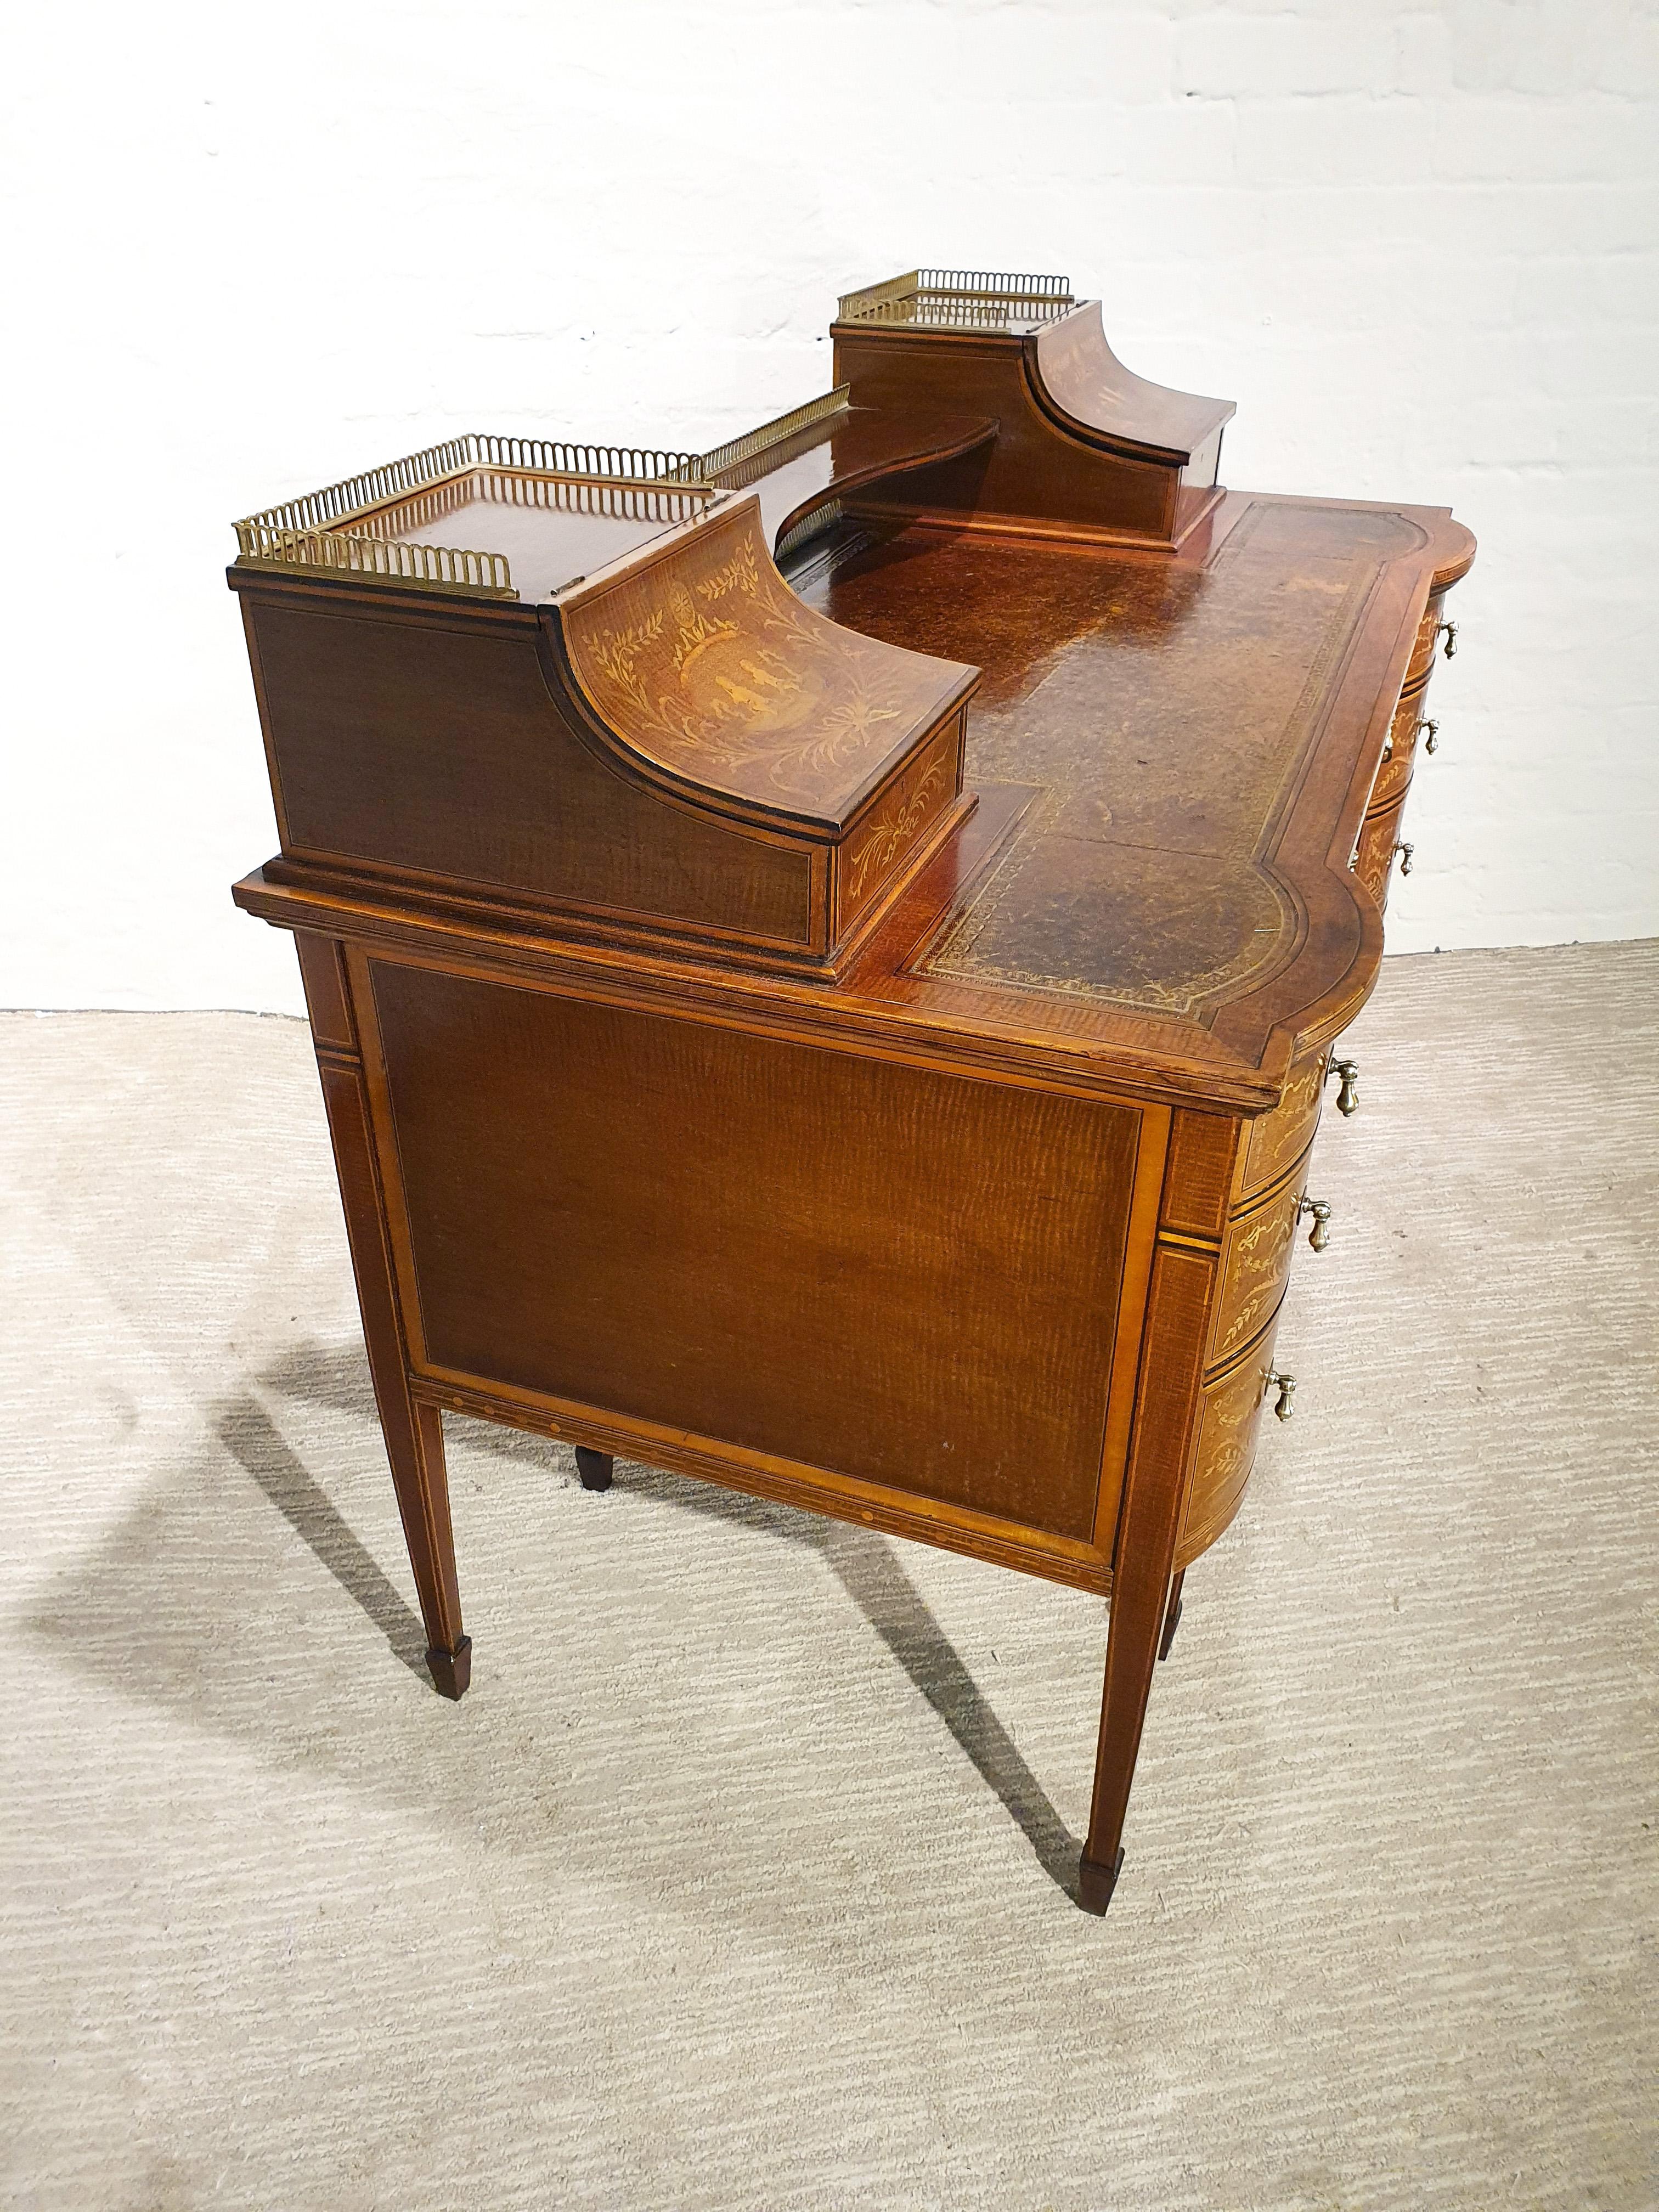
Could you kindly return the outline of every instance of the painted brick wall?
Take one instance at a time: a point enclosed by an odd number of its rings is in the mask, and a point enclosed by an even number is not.
[[[1481,562],[1457,604],[1465,648],[1436,686],[1444,738],[1413,800],[1418,867],[1390,908],[1396,949],[1656,933],[1655,521],[1659,13],[1601,0],[1231,6],[614,0],[557,6],[519,0],[290,0],[279,10],[232,9],[216,5],[33,10],[5,85],[9,422],[5,526],[9,750],[0,1003],[298,1007],[288,943],[232,913],[226,883],[275,845],[242,646],[222,574],[232,516],[471,426],[700,446],[827,382],[826,322],[838,289],[919,262],[1059,270],[1103,300],[1115,344],[1139,372],[1239,401],[1223,472],[1235,484],[1453,504],[1483,539]]]

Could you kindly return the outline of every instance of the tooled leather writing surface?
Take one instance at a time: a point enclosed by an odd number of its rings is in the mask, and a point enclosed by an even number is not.
[[[1279,880],[1269,856],[1273,834],[1322,728],[1341,667],[1388,563],[1421,550],[1426,534],[1403,514],[1292,501],[1252,505],[1204,564],[912,532],[877,545],[820,579],[811,593],[834,621],[951,656],[972,648],[985,673],[969,725],[967,786],[1014,781],[1042,789],[999,866],[967,891],[918,972],[1188,1017],[1256,987],[1295,951],[1300,928],[1295,886]]]

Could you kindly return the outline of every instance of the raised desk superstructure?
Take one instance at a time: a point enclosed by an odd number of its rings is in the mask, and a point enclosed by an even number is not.
[[[1385,900],[1446,593],[1474,549],[1445,510],[1233,494],[1218,483],[1227,404],[1162,392],[1125,372],[1064,280],[921,270],[841,302],[834,392],[704,456],[468,437],[242,523],[236,564],[283,850],[235,890],[240,905],[296,933],[381,1417],[440,1688],[459,1697],[469,1676],[443,1467],[443,1411],[498,1419],[569,1440],[595,1489],[619,1454],[945,1546],[1110,1596],[1102,1727],[1080,1901],[1105,1908],[1154,1662],[1175,1632],[1183,1572],[1238,1510],[1265,1404],[1291,1410],[1274,1332],[1298,1222],[1322,1248],[1328,1216],[1306,1184],[1332,1048],[1376,981]]]

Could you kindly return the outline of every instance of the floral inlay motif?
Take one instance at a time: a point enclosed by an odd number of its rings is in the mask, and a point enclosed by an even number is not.
[[[1211,1494],[1230,1488],[1247,1474],[1254,1451],[1255,1417],[1264,1396],[1264,1376],[1253,1366],[1247,1367],[1210,1401],[1204,1418],[1200,1462],[1194,1484]]]
[[[707,524],[661,561],[622,578],[589,605],[573,607],[566,623],[574,663],[605,719],[665,762],[700,775],[717,774],[755,797],[802,800],[830,809],[843,802],[918,722],[930,719],[944,703],[939,669],[875,640],[836,628],[805,607],[767,561],[750,519]]]
[[[1231,1245],[1224,1297],[1237,1298],[1224,1329],[1218,1337],[1213,1357],[1218,1359],[1249,1338],[1275,1302],[1283,1281],[1297,1219],[1298,1194],[1267,1208],[1237,1235]]]
[[[947,763],[941,758],[931,763],[908,794],[902,790],[890,799],[849,860],[849,892],[854,899],[860,897],[872,869],[878,875],[909,845],[929,815],[933,797],[945,781]]]

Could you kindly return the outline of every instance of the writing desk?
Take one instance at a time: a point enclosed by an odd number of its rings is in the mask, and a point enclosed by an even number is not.
[[[240,906],[296,935],[380,1411],[440,1691],[459,1698],[471,1674],[446,1488],[441,1414],[471,1413],[569,1440],[594,1490],[620,1455],[970,1554],[1109,1597],[1101,1730],[1080,1902],[1106,1908],[1154,1663],[1174,1634],[1184,1572],[1239,1510],[1264,1409],[1292,1410],[1274,1334],[1298,1224],[1322,1248],[1328,1210],[1307,1194],[1310,1152],[1329,1074],[1352,1108],[1354,1071],[1330,1050],[1372,988],[1431,660],[1474,541],[1443,509],[1231,493],[1218,480],[1228,404],[1159,391],[1124,370],[1065,279],[918,270],[841,301],[834,391],[707,455],[468,436],[240,523],[235,565],[281,835],[281,854],[234,888]]]

